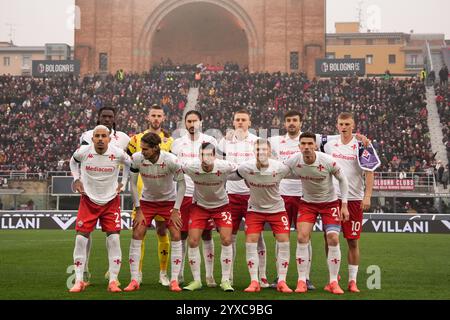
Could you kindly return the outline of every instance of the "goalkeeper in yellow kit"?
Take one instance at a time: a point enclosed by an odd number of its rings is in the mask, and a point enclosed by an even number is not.
[[[169,134],[162,129],[162,124],[165,120],[164,110],[159,105],[153,105],[150,110],[149,115],[147,120],[149,121],[150,127],[145,131],[132,137],[128,146],[128,153],[130,156],[135,153],[141,151],[140,141],[144,134],[150,132],[158,134],[162,139],[160,146],[161,150],[169,152],[171,151],[171,147],[174,140]],[[155,219],[158,242],[158,254],[160,265],[160,277],[159,282],[164,286],[169,286],[170,282],[167,275],[168,260],[170,256],[170,242],[165,223],[165,221],[161,216],[156,216]],[[139,266],[140,282],[142,281],[142,271],[145,248],[145,237],[141,247],[141,257]],[[140,175],[138,181],[138,188],[139,196],[141,196],[143,185]],[[134,221],[135,211],[133,210],[132,217]]]

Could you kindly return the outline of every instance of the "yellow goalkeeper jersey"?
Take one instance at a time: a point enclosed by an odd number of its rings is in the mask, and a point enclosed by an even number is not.
[[[150,130],[147,130],[143,132],[136,135],[132,137],[128,145],[128,153],[131,155],[137,152],[141,151],[140,143],[142,138],[146,133],[150,132]],[[170,152],[174,140],[173,137],[168,137],[162,132],[158,135],[160,135],[162,141],[160,145],[161,150],[168,152]]]

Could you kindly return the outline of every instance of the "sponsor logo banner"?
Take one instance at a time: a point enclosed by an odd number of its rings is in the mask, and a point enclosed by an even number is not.
[[[80,75],[80,61],[76,60],[33,60],[32,63],[32,77],[44,77],[54,75]]]
[[[430,214],[413,215],[403,214],[364,214],[362,226],[363,232],[384,233],[441,233],[450,234],[450,215],[440,214],[436,215]],[[0,214],[0,230],[24,230],[28,229],[57,230],[71,230],[75,229],[77,211],[2,211]],[[130,212],[121,212],[121,223],[122,229],[128,230],[132,230],[132,221]],[[324,229],[320,217],[314,227],[314,231],[320,232]],[[101,230],[101,227],[98,221],[96,229]]]
[[[364,76],[366,72],[365,59],[316,59],[316,75],[325,77],[340,76],[351,76],[355,75],[360,76]]]

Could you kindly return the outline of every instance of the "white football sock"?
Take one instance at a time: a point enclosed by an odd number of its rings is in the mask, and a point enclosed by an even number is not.
[[[263,232],[261,232],[258,242],[257,247],[259,262],[259,274],[260,278],[264,278],[267,279],[266,270],[266,261],[267,253],[266,246],[263,235]]]
[[[341,260],[341,253],[339,244],[336,246],[328,246],[329,250],[327,259],[329,271],[330,279],[330,283],[334,281],[337,281],[339,271]]]
[[[278,266],[278,281],[286,281],[286,277],[288,270],[289,263],[290,257],[290,243],[288,242],[278,242],[278,248],[277,261],[279,261]]]
[[[181,240],[182,246],[182,259],[180,271],[179,276],[179,281],[181,277],[183,281],[184,279],[184,273],[185,263],[187,251],[187,240],[185,239],[186,240]]]
[[[89,270],[89,262],[90,256],[92,245],[92,241],[91,234],[88,239],[86,250],[86,260],[84,270],[84,272],[88,272]]]
[[[188,262],[190,266],[194,280],[195,281],[201,281],[200,270],[201,258],[200,254],[199,247],[193,248],[188,247]]]
[[[175,280],[178,281],[178,277],[181,269],[182,259],[182,242],[180,241],[171,241],[171,281]]]
[[[129,262],[130,266],[131,280],[135,280],[139,282],[140,276],[139,271],[139,267],[141,256],[141,252],[142,240],[138,240],[132,239],[131,241],[129,255]]]
[[[232,235],[232,262],[230,272],[230,281],[233,282],[233,278],[234,274],[233,275],[234,265],[235,261],[237,252],[236,249],[236,243],[237,235],[233,234]]]
[[[308,243],[298,243],[297,241],[296,258],[297,267],[298,275],[298,280],[301,280],[306,282],[307,264],[309,258]]]
[[[75,244],[73,255],[75,270],[76,282],[81,281],[83,281],[83,273],[85,269],[86,257],[86,251],[88,240],[89,239],[81,235],[76,235]]]
[[[310,280],[310,274],[312,262],[312,246],[311,239],[308,243],[309,261],[308,259],[307,268],[306,279]]]
[[[259,262],[257,250],[257,243],[246,243],[246,259],[248,268],[251,278],[252,281],[259,281],[258,277],[258,273],[259,265],[258,267]]]
[[[221,248],[221,257],[222,277],[222,282],[230,280],[230,276],[231,268],[233,260],[232,261],[233,256],[233,252],[232,245],[226,246],[222,245]]]
[[[120,238],[119,234],[112,234],[107,237],[107,244],[109,264],[109,274],[110,278],[109,281],[117,281],[121,265],[122,256],[120,244]]]
[[[214,242],[212,238],[211,240],[203,241],[203,255],[205,262],[205,273],[207,278],[213,278],[214,262],[214,252],[215,254],[214,247]]]
[[[348,265],[349,275],[349,282],[353,280],[356,284],[357,281],[358,265]]]

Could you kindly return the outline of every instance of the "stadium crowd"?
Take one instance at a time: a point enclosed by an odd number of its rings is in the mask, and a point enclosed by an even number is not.
[[[151,72],[146,74],[129,74],[120,80],[111,75],[104,77],[97,76],[80,78],[74,77],[39,79],[35,78],[0,76],[0,143],[2,147],[0,158],[0,164],[15,170],[34,172],[68,170],[68,159],[78,145],[80,136],[83,132],[94,127],[97,119],[97,110],[106,105],[114,105],[118,110],[117,127],[131,135],[146,129],[147,107],[157,102],[162,106],[167,116],[167,130],[171,131],[175,129],[186,103],[189,86],[189,74]]]
[[[359,131],[372,139],[382,161],[381,171],[424,171],[435,166],[430,144],[424,85],[415,78],[404,80],[369,78],[364,79],[342,78],[309,81],[303,73],[285,74],[254,73],[228,71],[206,73],[202,76],[200,92],[197,108],[204,114],[203,129],[216,128],[225,133],[227,128],[232,128],[232,112],[246,107],[252,115],[252,128],[257,129],[282,129],[283,113],[290,109],[297,108],[305,115],[303,129],[326,134],[335,134],[335,118],[340,112],[349,111],[354,112]],[[144,130],[147,124],[145,120],[147,108],[154,103],[160,104],[167,114],[166,129],[171,132],[175,130],[185,107],[193,72],[164,72],[157,68],[148,73],[140,74],[126,74],[121,80],[112,75],[104,77],[98,76],[40,79],[0,76],[0,142],[3,147],[0,156],[0,165],[15,165],[12,169],[33,172],[68,170],[67,158],[77,147],[81,133],[95,126],[97,110],[106,105],[113,105],[118,109],[117,128],[131,135]]]
[[[418,172],[426,170],[434,165],[434,158],[432,153],[427,124],[427,112],[425,98],[425,86],[415,78],[404,80],[384,80],[376,78],[359,79],[355,78],[339,78],[328,80],[318,80],[308,81],[304,74],[251,74],[232,72],[221,74],[211,74],[204,77],[199,102],[200,108],[205,114],[204,128],[211,128],[217,123],[222,132],[231,127],[232,112],[241,108],[246,108],[252,113],[252,128],[280,129],[282,127],[283,115],[287,110],[298,107],[305,116],[303,129],[325,134],[336,134],[335,122],[338,114],[345,111],[353,112],[357,121],[358,130],[372,139],[382,161],[381,171],[395,172],[404,171]]]

